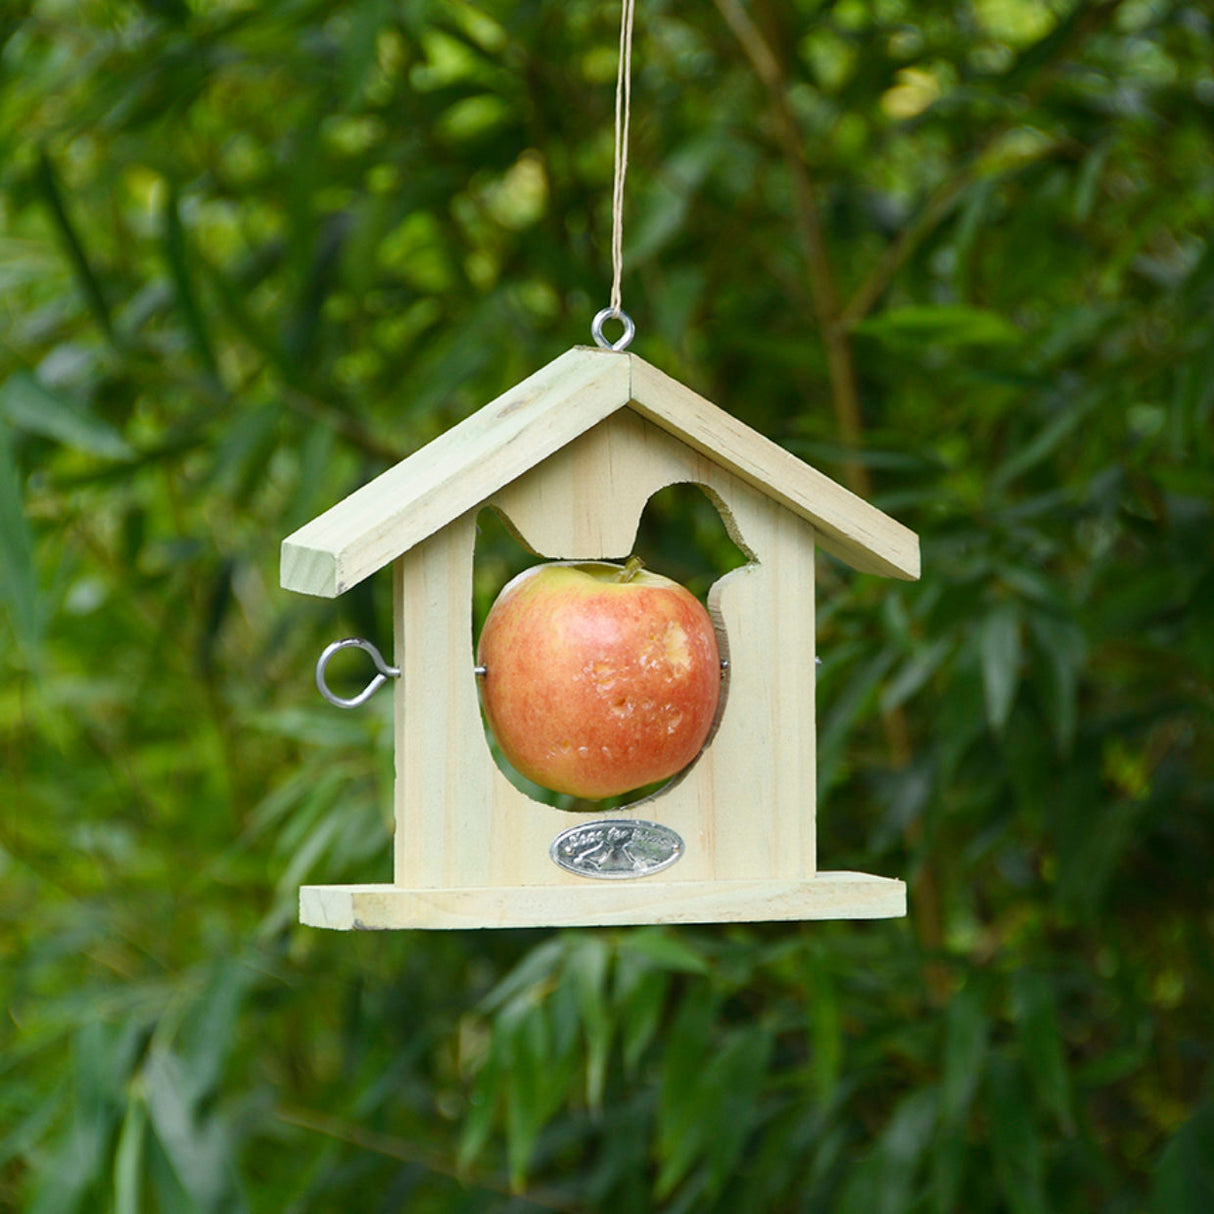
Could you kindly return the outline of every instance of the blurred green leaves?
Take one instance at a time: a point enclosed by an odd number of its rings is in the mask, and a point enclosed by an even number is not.
[[[6,418],[13,428],[50,439],[82,453],[104,459],[130,459],[133,453],[120,433],[102,419],[92,415],[87,408],[59,393],[51,391],[29,373],[18,371],[10,375],[0,387],[0,415]]]
[[[1203,1208],[1214,1196],[1214,1169],[1211,1150],[1214,1145],[1214,1106],[1207,1102],[1197,1108],[1192,1116],[1179,1130],[1162,1154],[1154,1183],[1151,1208],[1154,1214],[1162,1214],[1166,1211]]]
[[[927,343],[943,347],[997,345],[1018,342],[1020,335],[1015,328],[995,312],[962,305],[939,305],[935,306],[907,306],[889,309],[855,326],[854,331],[864,336],[873,337],[894,347],[916,346]]]
[[[1000,732],[1007,722],[1020,678],[1021,652],[1021,625],[1018,612],[1012,603],[999,605],[981,620],[978,631],[978,644],[988,722],[994,731]]]
[[[23,482],[16,461],[10,426],[0,424],[0,559],[4,572],[0,585],[13,634],[19,646],[28,659],[32,657],[40,639],[42,624],[36,573],[34,568],[32,538],[24,511]]]
[[[637,27],[624,289],[643,355],[841,481],[863,468],[874,501],[922,534],[924,579],[911,587],[818,564],[818,833],[821,864],[908,877],[908,923],[334,937],[295,926],[298,883],[387,880],[391,867],[391,704],[342,715],[316,701],[310,671],[323,644],[348,632],[390,642],[390,590],[379,578],[331,604],[282,594],[275,568],[280,538],[585,335],[609,284],[612,99],[619,11],[589,0],[79,4],[37,0],[0,23],[0,993],[0,1208],[115,1211],[598,1208],[631,1211],[1180,1211],[1210,1206],[1211,659],[1214,165],[1209,22],[1190,4],[751,3],[743,9],[772,53],[763,81],[719,6],[646,6]],[[738,562],[722,526],[706,526],[691,494],[653,502],[645,522],[654,551],[695,577]],[[815,207],[840,317],[827,349],[806,251],[806,202]],[[518,552],[488,530],[478,548],[478,612]],[[852,450],[838,423],[840,349],[851,360],[861,451]]]

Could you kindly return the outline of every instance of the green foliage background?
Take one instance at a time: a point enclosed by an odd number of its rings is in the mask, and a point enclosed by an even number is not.
[[[1198,0],[640,0],[624,287],[640,353],[920,531],[925,574],[915,586],[820,567],[820,852],[826,865],[908,877],[910,919],[883,923],[342,936],[296,926],[298,884],[389,878],[389,705],[343,715],[317,699],[310,670],[322,644],[341,635],[391,636],[384,578],[331,603],[281,593],[275,572],[280,537],[586,335],[606,297],[617,5],[580,0],[6,0],[0,17],[0,1208],[32,1212],[487,1210],[1190,1213],[1214,1209],[1214,1094],[1211,1087],[1214,601],[1214,30]],[[676,494],[648,522],[670,573],[700,582],[735,557],[717,526]],[[487,526],[477,584],[481,611],[518,553]]]

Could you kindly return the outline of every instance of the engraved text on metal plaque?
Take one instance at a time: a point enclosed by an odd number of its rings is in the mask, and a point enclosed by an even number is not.
[[[676,862],[684,852],[683,839],[674,831],[657,823],[629,820],[601,820],[568,828],[554,839],[550,848],[552,859],[565,870],[584,876],[602,878],[632,878],[646,876],[666,868]]]

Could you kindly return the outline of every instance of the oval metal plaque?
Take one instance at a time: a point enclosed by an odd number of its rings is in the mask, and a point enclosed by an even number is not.
[[[669,867],[684,854],[684,842],[674,830],[653,822],[630,820],[601,820],[568,828],[555,838],[550,847],[551,858],[563,869],[587,877],[621,879],[647,876]]]

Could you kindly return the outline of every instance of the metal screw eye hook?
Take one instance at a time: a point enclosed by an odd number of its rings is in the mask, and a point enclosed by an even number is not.
[[[592,322],[592,335],[598,347],[620,353],[628,348],[635,335],[635,325],[630,316],[620,308],[607,307],[597,313]],[[610,319],[619,320],[623,326],[623,334],[613,343],[608,341],[603,333],[603,324]]]
[[[316,684],[319,692],[328,701],[339,708],[350,709],[362,705],[390,678],[397,678],[401,673],[399,669],[388,665],[379,650],[373,643],[361,638],[347,638],[332,643],[323,650],[316,664]],[[378,672],[361,692],[352,698],[339,697],[328,687],[325,677],[326,668],[330,660],[337,652],[352,647],[360,648],[369,654]]]

